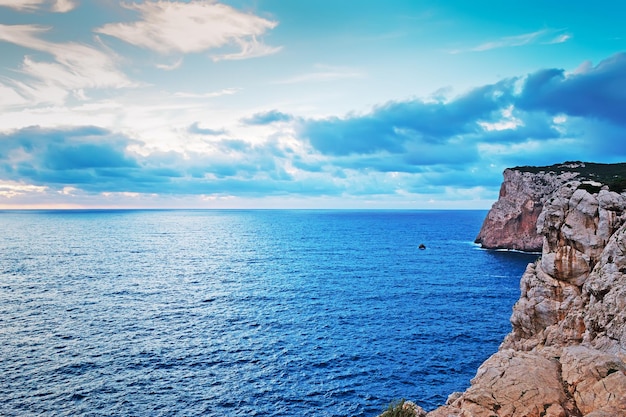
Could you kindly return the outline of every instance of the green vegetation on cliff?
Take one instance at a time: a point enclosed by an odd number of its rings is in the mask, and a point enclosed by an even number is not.
[[[413,403],[407,402],[403,399],[392,403],[388,406],[387,410],[382,413],[377,417],[415,417],[417,414],[413,407]]]
[[[567,172],[572,172],[580,174],[577,178],[582,181],[589,180],[601,183],[607,185],[610,190],[620,193],[626,190],[626,163],[605,164],[599,163],[592,163],[576,161],[572,161],[548,166],[519,166],[512,169],[522,172],[539,173],[543,172],[547,173],[552,172],[556,174]],[[591,192],[597,192],[599,187],[589,184],[584,184],[580,186]]]

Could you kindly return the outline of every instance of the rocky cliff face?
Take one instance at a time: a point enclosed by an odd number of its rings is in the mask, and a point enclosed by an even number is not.
[[[541,258],[528,266],[521,280],[521,297],[515,305],[511,319],[513,330],[505,339],[497,352],[481,366],[467,391],[451,395],[446,405],[427,414],[417,407],[416,415],[432,417],[593,417],[626,416],[626,195],[611,191],[608,186],[580,181],[576,175],[555,179],[545,190],[559,183],[548,195],[542,196],[521,190],[518,186],[538,178],[511,171],[505,174],[504,192],[501,199],[512,201],[539,201],[542,208],[536,219],[536,229],[541,241]],[[503,209],[504,213],[494,213],[491,219],[511,219],[507,201],[495,204],[492,211]],[[509,190],[517,189],[517,197],[511,199]]]
[[[546,199],[559,187],[579,174],[574,172],[565,172],[559,173],[542,171],[538,173],[524,171],[517,169],[506,169],[503,174],[504,178],[500,191],[499,198],[488,214],[475,241],[487,249],[512,249],[524,251],[537,252],[541,250],[543,241],[541,235],[537,233],[536,224]]]

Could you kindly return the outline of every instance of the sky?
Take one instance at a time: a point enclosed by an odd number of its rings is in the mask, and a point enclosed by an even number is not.
[[[0,0],[0,208],[309,208],[488,209],[497,198],[504,168],[525,165],[545,165],[576,160],[605,163],[626,162],[626,1],[597,1],[374,0]]]

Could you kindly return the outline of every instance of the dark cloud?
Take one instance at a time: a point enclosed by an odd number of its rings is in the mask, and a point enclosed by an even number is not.
[[[522,91],[516,101],[516,105],[522,109],[538,111],[544,111],[550,114],[558,114],[562,113],[567,115],[603,119],[619,125],[626,125],[626,114],[624,110],[626,106],[626,53],[619,53],[601,62],[595,67],[591,67],[574,74],[566,74],[564,70],[556,69],[542,70],[528,76],[523,85]]]
[[[578,118],[570,118],[567,124],[568,131],[571,135],[580,145],[578,149],[584,149],[589,158],[600,161],[607,162],[624,162],[626,159],[626,125],[621,125],[609,123],[604,123],[594,119],[577,117]]]
[[[354,154],[369,154],[385,150],[389,152],[398,153],[402,151],[405,138],[394,131],[393,127],[373,114],[365,116],[344,119],[334,118],[308,121],[304,123],[299,133],[303,137],[309,140],[312,146],[318,151],[324,154],[338,156]]]
[[[134,191],[138,188],[147,189],[143,185],[147,183],[164,182],[164,168],[152,167],[146,170],[140,157],[127,151],[128,146],[138,143],[125,137],[100,128],[92,127],[83,127],[63,129],[47,129],[36,127],[31,127],[0,135],[0,148],[7,157],[0,169],[0,176],[4,179],[19,181],[25,180],[36,185],[44,185],[54,188],[61,188],[65,186],[75,186],[88,191]],[[170,169],[169,176],[174,173]]]
[[[495,166],[498,173],[507,166],[525,164],[550,164],[569,159],[589,160],[613,162],[626,157],[626,54],[619,53],[601,62],[595,67],[588,65],[575,73],[567,74],[562,69],[544,69],[524,77],[512,78],[474,89],[465,94],[448,101],[430,101],[414,100],[386,103],[365,114],[350,114],[342,118],[334,117],[324,119],[298,120],[298,133],[313,149],[326,157],[328,165],[364,171],[420,173],[429,167],[440,167],[456,175],[464,175],[475,166]],[[451,181],[450,176],[440,176],[447,182],[460,184],[464,181]]]
[[[250,125],[266,125],[271,124],[277,122],[287,122],[291,121],[295,118],[288,114],[281,112],[277,110],[272,110],[270,111],[257,113],[248,118],[242,119],[242,123]]]
[[[499,83],[478,88],[450,102],[424,102],[420,100],[387,103],[364,115],[351,115],[345,118],[333,118],[303,121],[300,125],[299,134],[309,141],[314,148],[326,155],[341,156],[356,154],[371,154],[383,151],[394,154],[422,148],[423,158],[414,158],[428,164],[445,162],[451,154],[437,147],[462,146],[455,151],[462,151],[464,146],[474,147],[473,143],[458,143],[458,136],[479,132],[479,121],[495,119],[493,114],[511,102],[512,80],[505,80]],[[465,149],[471,153],[476,151]]]
[[[44,166],[53,170],[70,170],[94,168],[121,168],[138,167],[137,162],[123,154],[123,150],[117,149],[106,144],[93,144],[89,143],[72,145],[61,144],[58,146],[52,145],[48,147],[44,156]]]
[[[10,147],[21,146],[24,150],[29,151],[42,144],[42,139],[47,143],[60,143],[72,138],[90,138],[94,139],[99,137],[103,137],[111,133],[105,129],[92,126],[86,126],[69,129],[44,129],[37,126],[31,126],[8,133],[0,134],[0,149]]]
[[[90,192],[133,192],[171,194],[199,194],[214,190],[226,191],[229,185],[233,186],[233,192],[259,193],[263,191],[279,193],[284,189],[291,189],[292,176],[283,169],[280,158],[286,154],[274,140],[254,146],[244,140],[226,139],[215,142],[216,152],[212,154],[165,152],[155,152],[147,156],[131,153],[127,148],[136,142],[106,130],[89,127],[65,129],[47,129],[32,127],[0,135],[0,179],[47,186],[57,190],[69,185]]]
[[[67,185],[102,183],[101,178],[126,176],[128,172],[139,169],[139,165],[133,156],[126,153],[126,147],[135,142],[100,128],[87,126],[69,129],[44,129],[37,127],[31,127],[0,135],[0,152],[7,156],[3,167],[6,178],[18,181],[26,178],[37,184],[46,185],[54,184]]]

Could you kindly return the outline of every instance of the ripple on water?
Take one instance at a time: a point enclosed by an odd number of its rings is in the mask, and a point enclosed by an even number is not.
[[[486,212],[352,211],[63,211],[59,212],[3,212],[0,221],[0,327],[1,415],[140,415],[375,416],[393,399],[411,398],[429,409],[444,402],[449,393],[465,389],[479,364],[494,351],[509,329],[508,316],[518,293],[518,281],[527,262],[535,259],[523,255],[477,251],[468,242],[473,239]],[[427,250],[417,251],[419,242],[427,242]]]

